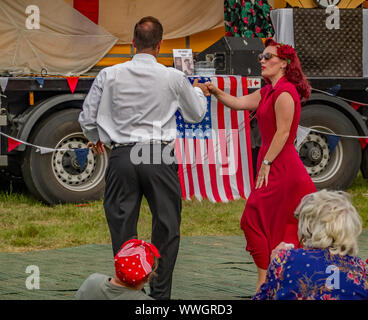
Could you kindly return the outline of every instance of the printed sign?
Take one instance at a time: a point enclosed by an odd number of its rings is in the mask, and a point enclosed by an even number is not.
[[[261,88],[261,78],[247,78],[247,81],[248,89],[257,89]]]
[[[184,72],[187,76],[193,76],[194,74],[194,66],[192,53],[192,49],[173,49],[174,65],[175,68],[179,70]]]

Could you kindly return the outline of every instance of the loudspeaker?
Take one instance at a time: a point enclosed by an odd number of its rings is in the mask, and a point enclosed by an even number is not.
[[[212,61],[217,75],[230,75],[253,76],[261,76],[261,66],[257,59],[258,54],[262,53],[264,49],[263,41],[259,38],[229,37],[224,37],[206,49],[195,56],[195,61]]]

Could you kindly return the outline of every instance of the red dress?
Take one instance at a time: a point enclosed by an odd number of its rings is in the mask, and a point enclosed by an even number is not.
[[[271,84],[264,86],[261,90],[261,100],[257,112],[257,120],[262,139],[262,145],[258,154],[257,169],[258,172],[276,131],[276,121],[274,108],[277,97],[282,93],[286,91],[290,93],[295,103],[294,116],[288,139],[280,153],[274,160],[270,168],[267,187],[263,184],[261,188],[252,190],[245,207],[241,221],[241,225],[247,241],[246,250],[250,252],[257,266],[263,269],[267,269],[270,262],[270,255],[272,251],[280,242],[293,243],[295,248],[299,247],[298,234],[298,220],[294,218],[294,212],[304,195],[317,191],[296,150],[294,144],[298,127],[301,109],[300,99],[296,87],[283,76],[276,84],[273,89]]]

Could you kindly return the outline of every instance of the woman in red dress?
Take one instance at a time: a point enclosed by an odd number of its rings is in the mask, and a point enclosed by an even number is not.
[[[299,60],[294,49],[290,46],[277,43],[272,39],[266,39],[264,52],[259,57],[263,77],[267,84],[262,88],[248,95],[239,98],[227,94],[210,83],[207,84],[209,91],[213,94],[225,105],[235,110],[257,110],[257,120],[262,139],[262,145],[258,154],[256,183],[247,201],[241,221],[241,225],[247,241],[246,250],[250,252],[258,269],[258,280],[257,291],[265,280],[267,268],[270,262],[270,256],[274,248],[282,242],[293,244],[295,248],[299,247],[298,234],[298,222],[294,217],[294,212],[304,195],[317,191],[294,146],[301,110],[301,101],[309,99],[311,88],[301,69]]]

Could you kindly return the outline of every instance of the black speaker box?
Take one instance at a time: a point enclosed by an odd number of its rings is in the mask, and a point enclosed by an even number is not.
[[[263,41],[259,38],[229,37],[224,37],[206,49],[195,56],[195,61],[213,61],[216,74],[221,75],[230,75],[253,76],[261,76],[261,71],[260,64],[257,59],[258,54],[262,53],[264,49]]]

